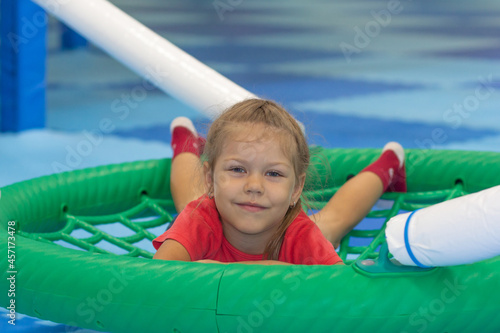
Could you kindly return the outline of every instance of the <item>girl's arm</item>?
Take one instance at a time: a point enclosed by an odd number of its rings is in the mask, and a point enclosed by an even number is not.
[[[183,245],[176,241],[172,239],[167,239],[160,247],[156,253],[153,257],[153,259],[170,260],[187,261],[191,261],[190,255]],[[263,260],[261,261],[248,261],[236,262],[234,263],[245,264],[272,265],[291,265],[290,263],[274,260]],[[197,261],[201,263],[217,263],[228,264],[214,260],[206,259]],[[343,265],[343,262],[338,262],[337,264]]]
[[[167,239],[160,247],[156,253],[153,257],[153,259],[172,260],[187,261],[191,261],[190,255],[184,246],[175,240],[171,239]]]
[[[261,261],[248,261],[236,262],[234,263],[245,264],[250,264],[269,265],[293,265],[290,263],[273,260],[265,260]],[[214,260],[200,260],[196,262],[207,263],[217,263],[228,264]],[[344,263],[343,262],[339,262],[334,265],[344,265]]]
[[[269,265],[292,265],[289,263],[280,261],[272,260],[263,260],[261,261],[248,261],[232,262],[230,263],[245,264],[250,264]],[[217,261],[215,260],[206,259],[204,260],[200,260],[196,262],[205,263],[214,263],[227,264],[229,263]]]

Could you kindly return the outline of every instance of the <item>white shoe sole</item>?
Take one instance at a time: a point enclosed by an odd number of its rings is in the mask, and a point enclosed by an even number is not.
[[[180,126],[186,128],[190,131],[198,138],[198,134],[192,122],[189,118],[180,116],[174,119],[170,125],[170,132],[172,133],[175,128]]]
[[[382,151],[382,153],[388,150],[392,150],[396,155],[400,163],[399,167],[401,168],[403,166],[405,159],[405,155],[403,147],[398,143],[396,142],[388,142],[384,147]]]

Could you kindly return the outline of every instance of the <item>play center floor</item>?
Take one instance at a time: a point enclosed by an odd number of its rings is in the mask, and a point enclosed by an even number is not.
[[[293,0],[268,1],[124,0],[111,0],[113,4],[196,58],[258,96],[278,101],[304,123],[310,144],[327,147],[382,148],[387,141],[398,141],[406,148],[475,150],[500,152],[500,3],[494,0],[458,1],[363,0],[359,1]],[[205,133],[210,123],[208,116],[186,106],[159,90],[141,90],[143,79],[93,45],[74,50],[63,50],[60,45],[60,24],[52,17],[49,26],[48,42],[46,127],[17,133],[0,133],[0,187],[24,180],[53,173],[128,161],[171,157],[169,124],[174,118],[181,115],[191,118],[200,132]],[[8,326],[6,317],[0,321],[0,332],[92,332],[18,314],[16,327]],[[104,118],[111,125],[104,131],[101,125]],[[3,318],[7,311],[0,309]]]

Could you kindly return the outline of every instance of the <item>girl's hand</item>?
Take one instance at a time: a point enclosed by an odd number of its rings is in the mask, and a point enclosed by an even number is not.
[[[202,260],[199,260],[195,262],[204,263],[211,263],[226,264],[226,263],[214,260],[206,259]]]

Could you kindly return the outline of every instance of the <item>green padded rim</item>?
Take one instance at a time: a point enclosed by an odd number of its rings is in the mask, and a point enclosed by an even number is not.
[[[170,200],[169,185],[170,160],[164,159],[99,167],[42,177],[3,188],[0,204],[0,249],[7,254],[7,221],[15,221],[19,231],[16,235],[16,310],[21,313],[75,326],[111,332],[137,332],[158,330],[176,332],[332,331],[366,332],[371,331],[497,331],[500,327],[498,282],[500,278],[500,257],[469,265],[434,269],[430,271],[389,275],[361,272],[356,265],[338,266],[298,266],[224,265],[158,261],[74,250],[22,236],[29,233],[45,233],[59,230],[65,214],[98,216],[126,210],[141,203],[144,194],[162,200]],[[448,191],[458,185],[466,194],[500,184],[500,154],[482,152],[407,150],[408,195],[417,198],[422,191]],[[380,149],[323,149],[313,148],[313,161],[306,186],[309,198],[319,202],[324,201],[351,175],[355,174],[379,155]],[[8,262],[2,260],[1,290],[8,291]],[[6,291],[0,294],[0,306],[8,307],[10,299]]]

